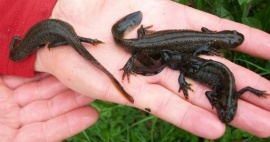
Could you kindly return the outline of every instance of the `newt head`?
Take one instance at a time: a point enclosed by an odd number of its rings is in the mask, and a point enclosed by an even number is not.
[[[234,30],[235,31],[231,31],[231,34],[228,35],[228,38],[230,39],[229,42],[230,40],[230,44],[231,46],[229,47],[234,48],[242,44],[244,40],[244,35]]]
[[[26,56],[24,52],[20,51],[11,50],[9,55],[9,59],[13,61],[18,61],[23,59],[27,57]]]
[[[232,99],[224,100],[220,99],[215,105],[216,111],[217,109],[218,116],[221,121],[225,123],[227,123],[231,122],[234,118],[236,113],[237,105],[237,99]]]
[[[243,43],[244,39],[244,35],[240,33],[235,30],[231,31],[227,30],[223,31],[217,33],[219,34],[223,34],[221,35],[225,37],[221,40],[217,41],[213,43],[213,46],[215,46],[219,48],[235,48],[239,46]]]

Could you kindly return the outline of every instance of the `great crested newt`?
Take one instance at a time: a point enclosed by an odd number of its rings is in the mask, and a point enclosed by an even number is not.
[[[163,69],[162,66],[159,66],[160,62],[152,62],[151,59],[156,57],[159,58],[159,54],[162,50],[166,50],[177,51],[183,53],[195,55],[201,54],[214,55],[220,55],[220,53],[216,51],[219,49],[229,49],[234,48],[242,44],[244,40],[244,36],[240,33],[234,30],[227,30],[216,32],[217,31],[212,31],[204,27],[202,27],[201,31],[187,30],[167,30],[155,31],[155,32],[148,30],[149,27],[144,28],[142,25],[137,31],[138,33],[138,38],[124,39],[125,33],[129,31],[141,23],[142,19],[142,14],[139,10],[126,16],[121,19],[115,23],[111,29],[115,43],[121,47],[128,52],[132,53],[132,57],[128,61],[122,69],[124,71],[122,79],[127,75],[129,81],[129,75],[132,73],[136,73],[146,75],[153,75],[159,72]],[[144,69],[149,68],[147,74],[143,74],[140,70],[141,67],[144,67]],[[152,67],[160,69],[154,72],[150,72],[152,69]],[[145,58],[147,56],[152,58]]]
[[[212,108],[216,108],[219,117],[222,122],[227,123],[231,122],[235,115],[237,107],[237,102],[240,95],[247,91],[251,92],[257,96],[261,97],[265,97],[270,94],[266,94],[265,91],[258,90],[248,86],[243,88],[239,91],[236,90],[235,80],[233,75],[229,68],[223,64],[219,62],[211,60],[204,59],[194,56],[173,51],[162,51],[161,55],[165,62],[168,67],[172,69],[181,71],[178,80],[180,86],[179,90],[183,90],[185,97],[188,97],[187,89],[191,89],[189,84],[185,81],[185,76],[208,86],[213,90],[211,91],[204,92],[212,106]]]
[[[128,94],[114,76],[94,58],[84,47],[80,42],[85,42],[94,45],[104,43],[96,39],[85,38],[77,35],[73,27],[69,23],[56,19],[49,19],[40,22],[31,27],[23,39],[15,36],[12,40],[10,47],[11,49],[9,58],[14,61],[18,61],[25,58],[40,48],[41,48],[48,44],[48,48],[58,47],[64,45],[69,45],[73,48],[84,58],[107,75],[111,80],[115,86],[124,96],[126,98],[132,103],[134,102],[133,97]]]

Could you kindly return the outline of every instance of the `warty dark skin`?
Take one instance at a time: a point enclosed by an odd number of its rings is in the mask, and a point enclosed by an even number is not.
[[[192,90],[189,83],[185,82],[185,77],[188,77],[205,85],[211,88],[213,91],[206,91],[205,94],[213,108],[216,108],[219,118],[222,122],[227,123],[231,122],[234,118],[236,113],[237,108],[238,100],[241,95],[247,91],[249,91],[259,97],[265,97],[270,94],[268,94],[264,91],[259,90],[248,86],[241,89],[241,90],[237,91],[234,77],[231,71],[223,64],[217,61],[209,60],[186,54],[175,51],[165,51],[165,50],[161,52],[160,58],[164,61],[160,65],[165,67],[166,66],[174,70],[180,70],[180,75],[178,81],[180,86],[179,91],[183,91],[185,98],[188,98],[188,89]],[[143,71],[147,73],[147,70]]]

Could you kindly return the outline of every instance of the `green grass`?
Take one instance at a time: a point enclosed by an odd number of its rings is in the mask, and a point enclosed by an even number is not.
[[[96,124],[75,136],[65,140],[65,141],[70,142],[123,142],[129,141],[134,142],[169,142],[174,141],[209,142],[212,140],[203,139],[174,126],[146,112],[133,108],[121,105],[99,101],[90,104],[99,110],[100,114],[100,118]],[[177,2],[188,5],[197,9],[211,13],[220,17],[225,18],[245,24],[265,31],[269,33],[270,31],[270,20],[269,16],[270,10],[270,0],[174,0]],[[270,62],[265,60],[259,59],[237,52],[233,52],[228,56],[233,62],[250,69],[267,78],[270,79]],[[222,142],[233,141],[237,141],[254,142],[252,141],[263,142],[270,141],[270,138],[266,139],[262,139],[236,128],[227,125],[226,133],[220,138],[214,141]]]

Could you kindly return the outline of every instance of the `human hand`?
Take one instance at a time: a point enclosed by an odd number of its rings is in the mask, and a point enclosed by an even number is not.
[[[127,105],[142,109],[149,108],[154,115],[190,132],[199,136],[211,139],[220,137],[225,132],[225,125],[217,118],[216,111],[212,109],[210,104],[205,95],[205,91],[208,90],[205,86],[191,80],[187,79],[187,82],[191,83],[194,92],[189,92],[189,100],[185,100],[182,93],[177,92],[179,86],[177,80],[180,73],[166,68],[158,75],[146,77],[138,75],[135,77],[131,76],[131,83],[122,82],[123,87],[134,97],[134,104],[129,103],[114,87],[108,77],[104,75],[101,71],[95,68],[81,57],[70,47],[63,47],[50,50],[43,48],[38,51],[35,67],[36,71],[48,72],[54,75],[58,78],[66,85],[80,93],[94,98]],[[122,17],[128,14],[139,10],[142,11],[144,17],[142,23],[144,25],[154,25],[154,30],[175,29],[189,29],[200,30],[201,27],[206,27],[212,30],[230,30],[234,29],[244,34],[246,39],[242,45],[235,50],[266,59],[270,59],[266,53],[270,53],[270,36],[263,32],[228,20],[222,19],[206,13],[169,1],[158,1],[152,0],[144,1],[140,0],[136,1],[120,0],[116,2],[112,0],[79,0],[75,1],[67,0],[59,0],[53,12],[52,17],[66,21],[73,25],[78,35],[85,37],[96,38],[106,43],[97,47],[86,44],[83,45],[120,81],[123,72],[118,70],[123,67],[131,54],[124,51],[114,43],[111,32],[111,28],[114,23]],[[234,119],[230,124],[234,126],[261,137],[265,137],[270,136],[270,98],[262,99],[245,92],[239,100],[237,113]],[[231,70],[235,76],[236,84],[238,89],[249,86],[270,92],[269,86],[270,82],[256,74],[229,61],[223,58],[204,56],[203,57],[219,61],[227,65]],[[127,38],[135,36],[136,32],[126,35]]]
[[[96,122],[98,115],[97,111],[93,108],[87,105],[94,100],[90,98],[80,95],[69,89],[62,84],[54,77],[50,75],[45,75],[44,74],[37,75],[33,78],[29,79],[25,78],[8,76],[0,76],[0,93],[1,91],[0,100],[0,137],[2,142],[19,141],[61,141],[80,132]]]

